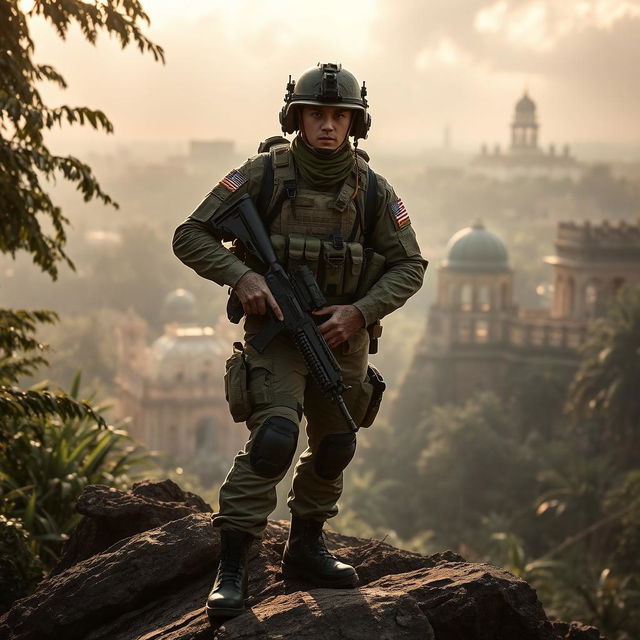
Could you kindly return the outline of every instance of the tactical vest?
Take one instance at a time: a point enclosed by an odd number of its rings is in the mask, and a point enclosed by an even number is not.
[[[329,304],[341,304],[354,301],[364,266],[364,242],[366,194],[369,180],[369,170],[366,161],[358,155],[356,171],[351,172],[343,184],[333,192],[315,190],[304,184],[296,173],[293,156],[288,146],[280,145],[271,149],[269,159],[273,174],[273,192],[263,214],[270,231],[271,239],[276,255],[287,271],[291,272],[301,264],[307,264],[313,272]]]

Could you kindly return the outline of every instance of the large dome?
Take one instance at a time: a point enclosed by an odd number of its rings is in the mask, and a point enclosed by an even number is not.
[[[494,233],[486,229],[481,222],[476,222],[473,226],[467,227],[454,234],[447,245],[448,253],[447,258],[442,266],[448,270],[461,271],[495,272],[509,270],[507,249],[501,239]]]
[[[193,294],[185,289],[180,288],[169,293],[165,298],[163,304],[163,308],[165,317],[168,321],[189,322],[195,319],[196,304],[196,300]]]
[[[218,373],[221,380],[224,369],[224,361],[228,348],[226,342],[218,339],[213,328],[209,327],[197,327],[173,326],[166,329],[165,334],[156,340],[151,346],[152,360],[152,367],[150,373],[150,378],[160,384],[165,383],[171,385],[178,383],[191,384],[197,384],[202,382],[204,374]]]

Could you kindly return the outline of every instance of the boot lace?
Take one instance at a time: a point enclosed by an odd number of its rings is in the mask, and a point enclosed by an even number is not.
[[[218,573],[218,583],[221,585],[227,583],[233,584],[236,588],[240,588],[242,585],[242,575],[243,559],[235,555],[221,559],[220,566]]]
[[[334,560],[336,559],[330,552],[326,547],[324,531],[321,531],[317,537],[310,541],[310,546],[313,551],[321,556],[325,558]]]

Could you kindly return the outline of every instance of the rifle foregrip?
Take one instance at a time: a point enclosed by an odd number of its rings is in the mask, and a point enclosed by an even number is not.
[[[301,353],[311,376],[318,385],[323,393],[327,394],[330,391],[331,383],[308,340],[307,336],[303,332],[299,332],[294,335],[294,342]]]

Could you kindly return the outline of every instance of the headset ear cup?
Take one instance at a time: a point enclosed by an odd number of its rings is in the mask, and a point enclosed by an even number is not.
[[[280,125],[281,123],[282,131],[285,133],[291,134],[298,128],[296,110],[292,105],[286,105],[282,107],[279,115]]]
[[[285,118],[286,106],[282,107],[279,113],[279,122],[281,126],[283,133],[287,133],[285,126]]]
[[[358,112],[356,117],[354,123],[352,130],[352,134],[355,138],[362,139],[366,139],[368,134],[369,129],[371,124],[371,119],[370,115],[366,112]]]

